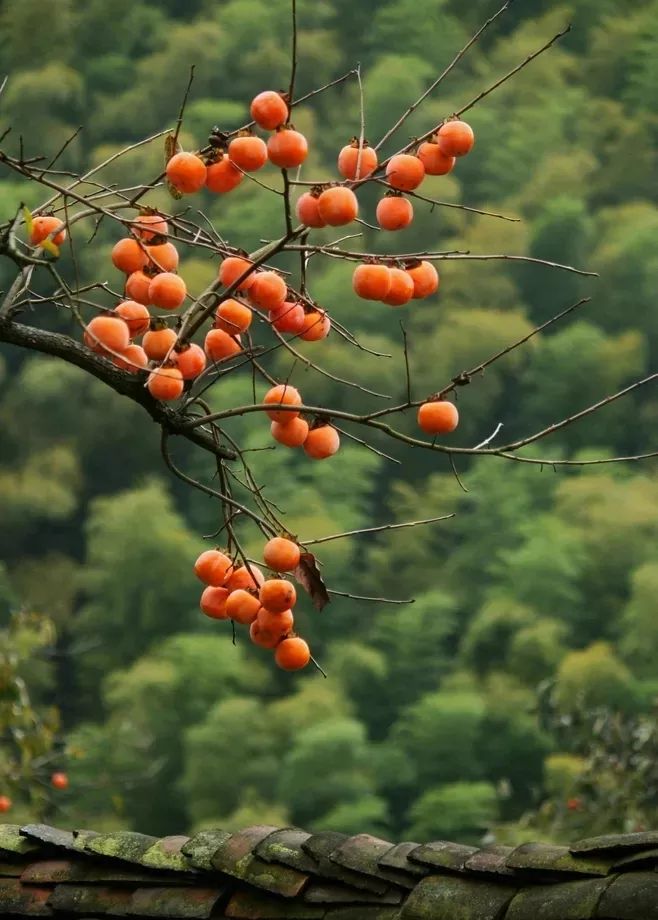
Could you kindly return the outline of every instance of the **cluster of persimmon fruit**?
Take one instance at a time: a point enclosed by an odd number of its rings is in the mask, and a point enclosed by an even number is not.
[[[302,397],[298,390],[289,384],[277,384],[267,391],[262,404],[280,407],[265,410],[271,421],[270,431],[273,438],[279,443],[291,448],[302,447],[309,458],[318,460],[325,459],[335,454],[341,445],[338,431],[326,420],[316,419],[310,426],[296,407],[302,405]]]
[[[67,789],[69,785],[68,775],[64,772],[58,771],[52,774],[50,778],[50,783],[53,788],[59,791],[62,791]],[[13,806],[13,800],[7,795],[0,795],[0,813],[6,813],[10,811]]]
[[[205,550],[197,559],[194,566],[195,575],[206,585],[200,598],[200,608],[210,619],[231,620],[235,623],[249,627],[250,639],[254,644],[274,651],[276,664],[284,670],[293,671],[302,669],[310,662],[311,656],[308,644],[293,632],[294,622],[293,610],[297,599],[295,586],[281,575],[294,571],[300,562],[301,552],[298,545],[286,537],[272,537],[263,548],[263,562],[276,575],[266,579],[259,567],[251,563],[240,564],[226,553],[217,549]]]

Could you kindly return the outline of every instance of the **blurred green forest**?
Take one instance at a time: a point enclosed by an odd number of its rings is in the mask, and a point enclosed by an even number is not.
[[[303,631],[330,677],[277,673],[268,654],[200,615],[192,561],[218,523],[217,505],[170,478],[161,462],[156,429],[140,410],[70,365],[6,348],[0,355],[0,606],[4,626],[20,607],[51,616],[59,636],[49,652],[19,629],[18,667],[37,703],[61,712],[50,766],[67,769],[72,785],[45,808],[53,822],[102,830],[121,826],[161,834],[211,826],[280,823],[419,839],[541,834],[547,838],[657,823],[654,703],[658,693],[658,472],[654,461],[564,469],[486,458],[459,464],[463,492],[444,456],[396,449],[401,466],[349,443],[333,461],[314,466],[283,448],[252,454],[254,470],[286,512],[290,531],[304,537],[454,512],[454,519],[434,526],[328,542],[319,553],[330,588],[357,594],[417,599],[413,605],[388,605],[338,598],[320,615],[302,602]],[[520,224],[418,203],[413,226],[384,242],[364,228],[364,250],[451,250],[525,254],[598,271],[598,281],[534,265],[496,261],[443,263],[440,295],[405,312],[415,395],[429,394],[584,295],[593,302],[500,362],[458,393],[462,424],[453,443],[468,446],[485,439],[500,422],[506,442],[569,415],[654,369],[658,348],[658,100],[658,2],[654,0],[527,0],[515,4],[402,129],[397,147],[449,114],[572,20],[575,27],[559,44],[468,114],[478,138],[473,153],[449,176],[428,180],[424,194],[520,217]],[[0,13],[0,73],[10,74],[0,107],[7,149],[52,155],[79,124],[85,126],[58,161],[60,168],[80,171],[139,139],[174,124],[192,62],[197,67],[181,140],[197,150],[214,124],[230,129],[244,122],[254,93],[288,84],[290,31],[289,0],[58,0],[4,0]],[[498,4],[457,0],[299,0],[299,94],[363,65],[367,135],[374,143]],[[313,259],[309,285],[317,301],[390,360],[355,352],[341,339],[329,338],[318,360],[334,372],[400,398],[406,392],[398,313],[352,296],[349,264]],[[627,455],[657,448],[658,397],[648,386],[535,446],[534,456],[577,459]],[[229,196],[175,204],[157,189],[146,200],[155,207],[203,212],[231,243],[254,249],[284,226],[279,201],[246,181]],[[352,79],[295,110],[295,122],[312,144],[305,178],[333,178],[337,151],[359,128],[359,90]],[[108,257],[119,231],[105,221],[90,245],[77,238],[80,279],[120,283]],[[292,377],[309,401],[349,409],[372,404],[360,394],[298,365]],[[135,185],[162,170],[160,139],[112,165],[107,181]],[[8,219],[20,200],[36,206],[45,192],[1,172],[0,215]],[[216,258],[182,251],[181,273],[195,293],[216,273]],[[224,380],[209,396],[217,408],[252,399],[248,373]],[[267,429],[249,417],[235,420],[233,433],[247,448],[267,445]],[[13,787],[15,821],[33,818],[37,806]],[[203,478],[213,475],[206,457],[186,453],[180,462]],[[66,322],[43,308],[43,324],[65,329]],[[366,218],[373,218],[376,195],[361,196]],[[642,756],[648,784],[631,782]],[[271,365],[287,375],[291,361],[277,356]],[[15,631],[0,634],[7,659]],[[258,535],[244,531],[249,548],[259,553]],[[0,288],[11,281],[3,264]]]

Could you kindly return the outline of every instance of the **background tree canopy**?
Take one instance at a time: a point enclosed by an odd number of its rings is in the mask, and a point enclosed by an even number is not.
[[[228,624],[210,623],[198,614],[191,561],[217,523],[214,506],[166,476],[154,431],[131,405],[73,367],[7,349],[0,356],[0,609],[5,627],[18,607],[48,614],[59,631],[54,653],[45,660],[41,642],[21,645],[34,705],[57,703],[61,716],[53,762],[66,766],[72,785],[48,807],[62,810],[58,823],[102,829],[131,825],[156,835],[213,825],[292,822],[312,828],[479,840],[486,829],[532,820],[547,837],[604,827],[629,830],[658,818],[658,805],[630,782],[626,798],[605,809],[615,775],[588,770],[588,759],[617,751],[651,723],[657,680],[658,472],[654,463],[552,470],[485,457],[461,466],[462,491],[445,458],[418,452],[400,467],[351,446],[319,471],[280,450],[253,454],[255,467],[288,509],[289,529],[306,537],[455,511],[449,523],[326,544],[322,554],[336,587],[353,593],[417,598],[413,606],[368,605],[340,598],[304,625],[330,677],[276,673],[268,656],[242,642],[233,648]],[[575,27],[561,43],[468,115],[478,139],[473,153],[452,176],[432,181],[437,198],[521,216],[519,225],[447,208],[418,208],[402,247],[522,253],[599,271],[599,281],[506,262],[446,263],[438,300],[407,314],[410,355],[419,392],[430,392],[587,293],[594,298],[576,320],[545,333],[460,391],[464,443],[477,443],[501,423],[508,438],[549,424],[653,370],[658,349],[658,167],[658,2],[528,0],[501,19],[404,130],[404,142],[459,106],[571,19]],[[289,0],[114,0],[62,0],[45,10],[38,0],[5,0],[0,11],[0,72],[11,75],[0,105],[0,127],[13,126],[6,145],[52,155],[78,124],[85,127],[61,157],[61,167],[79,170],[174,122],[191,63],[197,70],[182,137],[189,149],[201,145],[213,123],[235,128],[255,92],[288,82]],[[391,122],[391,99],[402,108],[414,99],[497,4],[438,0],[300,2],[299,93],[363,63],[368,137],[375,141]],[[657,392],[646,387],[546,441],[551,456],[596,459],[656,448]],[[352,296],[347,265],[311,262],[310,283],[316,298],[382,350],[400,354],[398,321]],[[337,149],[358,131],[358,95],[349,82],[299,110],[297,122],[312,141],[312,172],[332,176]],[[281,223],[278,207],[246,181],[229,198],[204,202],[206,216],[236,245],[259,239]],[[81,279],[105,278],[113,230],[101,224],[93,246],[79,248]],[[367,357],[360,368],[364,385],[403,393],[398,363]],[[117,179],[161,169],[162,148],[155,143],[115,166]],[[20,201],[36,204],[39,191],[2,172],[0,211],[7,218]],[[350,392],[318,376],[307,385],[308,398],[350,409]],[[213,278],[215,263],[196,254],[182,264],[190,288]],[[340,376],[354,357],[332,341],[325,362]],[[18,821],[34,817],[42,802],[17,792],[14,810]],[[241,435],[250,448],[266,443],[258,426],[238,418]],[[249,382],[230,379],[216,400],[231,402]],[[600,719],[631,727],[609,737]],[[7,647],[22,633],[14,628],[1,634]],[[381,245],[366,231],[365,249]],[[158,190],[148,203],[168,205]]]

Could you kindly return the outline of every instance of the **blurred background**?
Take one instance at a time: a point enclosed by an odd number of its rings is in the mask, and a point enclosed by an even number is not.
[[[411,839],[551,839],[658,824],[658,734],[654,717],[658,686],[658,474],[655,462],[564,469],[486,458],[458,465],[465,493],[442,455],[393,449],[400,466],[350,444],[327,464],[312,465],[282,448],[253,454],[254,468],[300,538],[454,512],[448,523],[328,543],[319,552],[330,587],[358,594],[417,599],[409,606],[336,599],[321,615],[302,605],[303,629],[329,676],[281,674],[266,653],[200,615],[192,561],[218,523],[217,505],[170,478],[160,459],[157,431],[141,410],[68,364],[6,348],[0,354],[0,791],[14,802],[6,820],[161,833],[271,822]],[[393,140],[392,151],[449,114],[573,20],[571,34],[467,115],[477,137],[475,149],[449,177],[427,180],[425,195],[521,217],[519,224],[418,203],[413,226],[384,242],[368,229],[354,245],[369,250],[462,249],[532,255],[600,272],[600,280],[504,261],[443,263],[440,295],[405,312],[416,395],[426,395],[584,295],[593,303],[496,365],[458,394],[462,422],[454,444],[474,445],[503,423],[502,439],[530,433],[651,372],[658,347],[657,2],[524,0],[503,17]],[[247,120],[248,102],[260,90],[288,85],[290,33],[289,0],[61,0],[45,9],[41,0],[4,0],[0,12],[0,73],[10,75],[0,106],[0,127],[13,126],[5,149],[52,155],[79,124],[85,126],[57,163],[78,172],[152,132],[174,125],[192,62],[197,66],[181,139],[188,150],[200,148],[214,124],[230,130]],[[367,135],[373,143],[446,64],[497,4],[454,0],[299,0],[299,94],[363,65]],[[399,398],[406,391],[398,313],[353,298],[350,264],[314,259],[308,276],[314,298],[390,360],[357,353],[339,338],[323,343],[322,365]],[[658,397],[649,386],[536,446],[534,457],[593,459],[657,449]],[[278,199],[246,180],[231,195],[175,204],[159,189],[145,199],[154,207],[202,209],[229,242],[253,249],[284,227]],[[352,79],[295,110],[295,122],[312,144],[305,178],[333,178],[337,151],[359,130],[359,90]],[[121,290],[108,254],[120,231],[104,221],[91,244],[75,233],[81,281],[104,280]],[[372,402],[299,366],[293,380],[311,400],[353,411]],[[159,173],[164,158],[160,139],[112,165],[105,180],[131,185]],[[0,216],[9,218],[20,201],[36,207],[47,195],[2,170]],[[181,272],[194,293],[215,277],[217,263],[204,252],[182,251]],[[217,408],[251,399],[249,374],[224,380],[210,395]],[[247,416],[232,431],[248,448],[268,445],[267,427]],[[189,453],[182,464],[206,480],[213,474],[206,457]],[[56,329],[68,325],[45,306],[33,321]],[[363,214],[372,221],[377,194],[362,194]],[[67,772],[68,790],[51,788],[52,770]],[[247,529],[243,536],[254,554],[262,541]],[[286,374],[291,361],[278,356],[272,365]],[[2,264],[0,287],[11,278]]]

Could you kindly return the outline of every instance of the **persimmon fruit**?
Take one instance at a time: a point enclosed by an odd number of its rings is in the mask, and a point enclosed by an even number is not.
[[[126,323],[131,338],[143,335],[149,329],[150,321],[150,315],[148,309],[144,305],[132,300],[127,300],[118,304],[114,312]]]
[[[223,155],[217,160],[208,166],[205,182],[206,187],[213,193],[222,194],[228,193],[238,186],[243,181],[243,174],[237,167],[233,161],[227,155]]]
[[[196,379],[205,369],[207,362],[206,354],[202,348],[194,342],[174,352],[174,358],[184,380]]]
[[[351,143],[343,147],[339,153],[337,162],[338,170],[343,177],[349,180],[354,180],[364,178],[372,174],[378,166],[378,159],[376,151],[365,142],[360,150],[359,140],[355,138]]]
[[[418,424],[422,431],[430,435],[448,434],[455,430],[459,421],[459,412],[454,404],[445,400],[435,400],[424,403],[419,407],[417,416]]]
[[[230,287],[246,272],[252,267],[252,263],[248,260],[244,258],[233,256],[227,256],[222,262],[220,266],[218,276],[221,283],[224,287]],[[251,287],[255,278],[253,271],[240,282],[237,290],[246,291]]]
[[[414,287],[413,299],[421,299],[430,296],[438,290],[439,286],[439,275],[434,265],[430,262],[423,260],[418,264],[406,269],[407,273],[412,279]]]
[[[294,616],[292,610],[288,609],[277,612],[272,611],[262,606],[257,615],[257,621],[260,629],[268,633],[278,635],[281,639],[288,634],[292,629],[294,625]]]
[[[297,334],[304,329],[305,319],[304,309],[302,304],[289,301],[285,301],[278,309],[269,311],[269,318],[274,328],[281,332],[285,332]]]
[[[149,243],[158,237],[166,236],[168,233],[168,224],[166,220],[162,215],[155,213],[144,213],[134,220],[131,226],[132,232],[144,242]]]
[[[282,127],[269,137],[267,144],[267,151],[270,161],[275,165],[283,169],[298,168],[305,160],[308,153],[308,144],[304,135],[294,129]]]
[[[207,586],[202,593],[200,601],[200,607],[204,614],[214,619],[224,620],[228,619],[228,615],[226,611],[226,603],[229,596],[229,592],[227,588],[220,586]]]
[[[288,118],[289,110],[288,105],[279,93],[272,91],[263,91],[256,96],[252,101],[250,107],[250,113],[253,120],[262,128],[268,130],[273,130],[284,124]]]
[[[147,387],[152,396],[156,399],[163,401],[171,401],[177,399],[182,395],[184,388],[184,381],[180,370],[176,367],[164,367],[162,368],[154,369],[150,374],[147,381]]]
[[[327,423],[310,430],[303,446],[305,452],[311,459],[325,459],[335,454],[338,450],[340,446],[340,438],[336,429]]]
[[[318,341],[326,338],[330,331],[331,327],[331,321],[326,311],[320,310],[311,310],[305,313],[302,330],[299,334],[300,339],[307,341]]]
[[[425,169],[423,163],[415,156],[408,154],[397,154],[392,157],[386,167],[386,177],[389,183],[392,187],[402,191],[412,191],[420,185],[425,175]]]
[[[67,774],[58,770],[51,775],[51,783],[52,787],[60,791],[67,789],[69,785],[69,779]]]
[[[142,347],[150,360],[158,361],[162,361],[173,348],[177,340],[176,332],[172,329],[164,327],[165,328],[154,328],[145,333],[142,342]]]
[[[143,305],[150,306],[149,293],[150,283],[152,279],[150,275],[145,274],[141,269],[128,275],[125,286],[125,293],[127,297]]]
[[[468,154],[474,145],[475,139],[473,130],[469,124],[460,120],[453,120],[447,122],[442,125],[437,134],[437,142],[444,154],[448,156],[460,157]]]
[[[385,304],[393,306],[400,306],[406,304],[412,299],[414,292],[414,284],[413,280],[405,270],[399,268],[393,267],[390,271],[391,284],[387,295],[382,299]]]
[[[252,311],[248,306],[234,299],[227,299],[221,303],[216,312],[215,323],[215,327],[234,335],[238,333],[246,332],[251,324],[253,316]]]
[[[293,608],[296,602],[296,591],[293,585],[289,582],[283,579],[269,579],[264,582],[259,591],[259,597],[261,605],[269,611],[273,613],[280,613],[286,610]]]
[[[250,626],[250,638],[253,643],[261,647],[269,649],[275,649],[282,637],[275,632],[266,631],[261,627],[256,619]]]
[[[307,666],[311,657],[309,646],[304,640],[299,637],[291,637],[283,639],[277,646],[275,652],[275,660],[277,665],[282,669],[288,671],[293,671],[300,670]]]
[[[238,590],[258,590],[265,580],[265,578],[259,567],[249,562],[249,566],[244,565],[233,569],[229,574],[225,582],[226,587],[231,591]]]
[[[182,193],[189,194],[197,192],[203,187],[206,180],[207,170],[206,165],[200,157],[192,153],[186,152],[179,152],[169,159],[165,169],[167,178],[173,187]]]
[[[293,448],[299,447],[303,445],[307,437],[309,430],[308,423],[299,416],[286,423],[282,423],[277,421],[272,421],[271,426],[271,433],[273,438],[278,442],[285,446]]]
[[[389,267],[383,264],[371,264],[365,263],[357,266],[353,274],[352,283],[355,293],[360,297],[368,300],[381,301],[388,294],[391,284],[390,271]]]
[[[402,229],[408,226],[412,222],[414,213],[412,204],[408,199],[398,195],[387,195],[379,201],[376,210],[376,218],[380,227],[388,231],[394,231]]]
[[[131,237],[127,237],[120,240],[115,244],[111,252],[111,260],[116,268],[128,275],[130,275],[145,268],[149,260],[144,248],[137,240]]]
[[[13,803],[10,797],[5,795],[0,795],[0,813],[6,813],[11,810]]]
[[[294,570],[299,563],[301,554],[299,546],[291,540],[281,537],[274,537],[267,542],[263,551],[263,558],[265,563],[270,569],[280,572],[288,572]]]
[[[267,163],[268,157],[267,144],[260,138],[253,135],[240,135],[231,140],[228,146],[228,155],[231,161],[241,170],[247,172],[257,171]]]
[[[238,337],[230,334],[220,329],[212,329],[207,334],[204,341],[204,349],[207,356],[212,362],[218,362],[242,352],[242,347]]]
[[[227,555],[216,549],[210,549],[202,552],[198,557],[194,564],[194,571],[196,576],[206,585],[216,587],[223,586],[227,576],[231,571],[233,563]]]
[[[454,167],[456,160],[454,156],[446,154],[436,138],[421,144],[417,154],[418,158],[423,164],[426,175],[437,176],[444,175],[450,172]]]
[[[178,275],[168,272],[163,272],[154,276],[151,281],[149,288],[149,300],[153,306],[161,309],[172,310],[178,309],[183,303],[187,294],[187,289],[184,280]]]
[[[112,360],[115,365],[121,369],[134,374],[147,367],[149,359],[143,348],[139,345],[131,343],[120,356],[113,356]]]
[[[113,352],[123,353],[130,343],[130,334],[128,325],[124,320],[118,317],[106,315],[101,315],[93,318],[85,328],[90,338],[103,348]]]
[[[302,399],[301,395],[297,389],[289,384],[279,384],[268,390],[263,399],[263,404],[268,405],[282,405],[297,406],[302,404]],[[272,421],[276,421],[285,424],[299,416],[299,412],[294,410],[274,409],[266,409],[267,414]]]
[[[319,213],[319,199],[320,193],[311,192],[302,193],[296,204],[296,214],[299,221],[309,228],[322,228],[326,226],[326,222]]]
[[[318,199],[318,211],[321,218],[325,223],[331,226],[341,226],[352,222],[358,215],[359,206],[357,198],[352,190],[343,186],[334,186],[323,190]]]
[[[249,625],[255,621],[261,608],[260,602],[258,598],[244,589],[239,589],[230,592],[225,605],[225,611],[230,618],[243,625]]]
[[[46,238],[51,237],[52,241],[55,245],[59,246],[65,241],[67,234],[63,221],[57,217],[45,215],[46,216],[38,216],[33,218],[30,236],[30,241],[33,245],[37,245],[43,242]],[[60,231],[55,233],[58,229]]]
[[[256,306],[266,310],[278,310],[285,301],[287,294],[287,287],[285,282],[279,274],[269,269],[255,274],[253,282],[249,290],[249,297]]]
[[[165,242],[160,244],[149,246],[148,251],[148,256],[150,261],[159,271],[166,272],[173,272],[178,268],[179,262],[179,255],[177,250],[173,243],[169,242]]]

